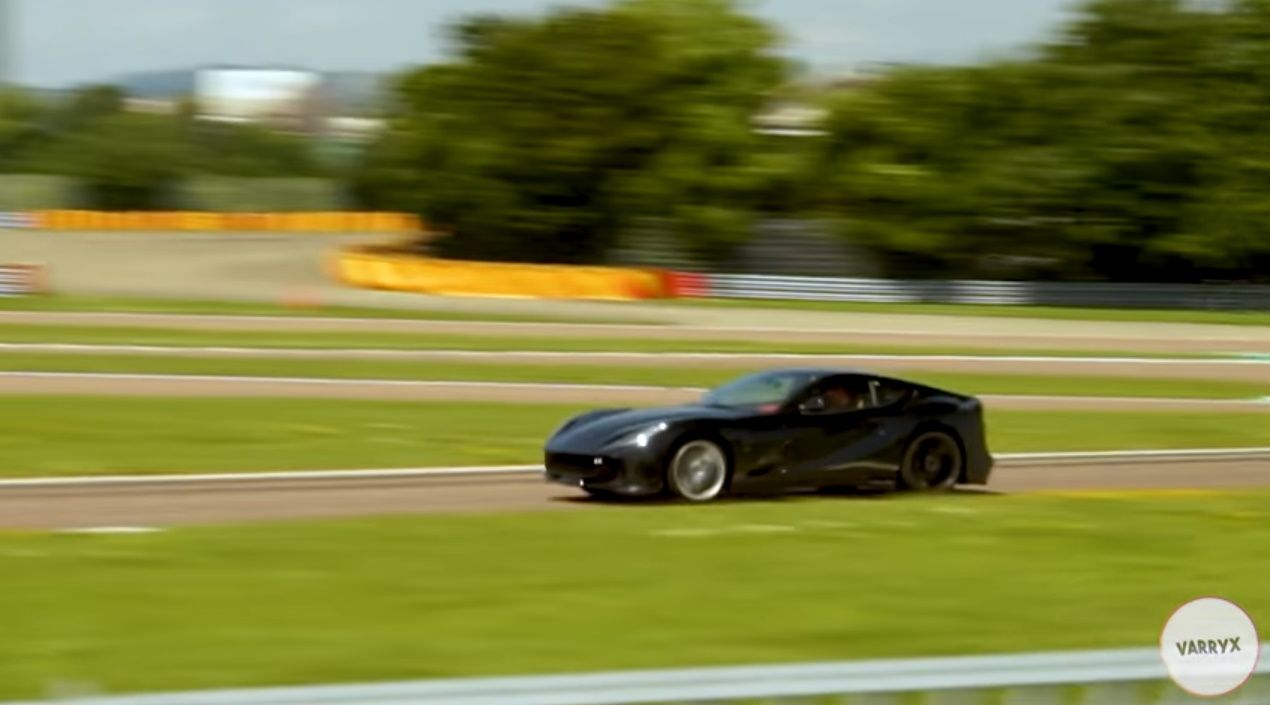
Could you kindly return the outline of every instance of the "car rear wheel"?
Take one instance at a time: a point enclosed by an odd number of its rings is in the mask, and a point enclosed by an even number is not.
[[[960,477],[964,463],[962,452],[958,443],[950,434],[942,431],[927,431],[916,438],[908,445],[900,472],[899,481],[901,489],[916,491],[936,491],[950,489],[956,485]]]
[[[716,499],[723,494],[728,479],[728,465],[726,453],[715,443],[705,439],[691,441],[678,448],[671,461],[667,474],[667,484],[675,495],[685,500],[693,502],[706,502]]]

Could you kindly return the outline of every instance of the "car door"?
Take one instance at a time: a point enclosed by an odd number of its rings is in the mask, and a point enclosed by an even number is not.
[[[849,453],[858,467],[876,471],[889,478],[899,467],[906,444],[917,424],[917,420],[907,411],[916,394],[915,388],[901,381],[880,377],[869,377],[866,381],[872,414],[871,421],[871,433],[852,448],[844,452]]]
[[[791,420],[791,446],[789,450],[789,482],[796,485],[852,484],[866,481],[882,469],[877,462],[871,462],[872,450],[883,444],[881,438],[885,433],[886,408],[879,408],[870,392],[867,378],[856,376],[840,376],[826,380],[816,387],[798,407],[798,412]]]

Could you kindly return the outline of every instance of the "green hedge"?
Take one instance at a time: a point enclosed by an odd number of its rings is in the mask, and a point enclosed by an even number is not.
[[[175,187],[170,209],[221,212],[264,212],[339,211],[350,207],[341,184],[335,180],[316,178],[251,178],[194,177]],[[93,205],[85,202],[74,178],[60,176],[21,174],[1,174],[0,179],[0,211],[71,209],[90,209]]]
[[[220,177],[195,177],[182,184],[176,195],[178,209],[221,212],[280,212],[303,211],[335,211],[347,208],[348,204],[340,184],[334,180],[315,178],[269,178],[251,179]]]
[[[74,179],[59,176],[22,174],[1,174],[0,179],[0,211],[11,211],[77,208],[76,185]]]

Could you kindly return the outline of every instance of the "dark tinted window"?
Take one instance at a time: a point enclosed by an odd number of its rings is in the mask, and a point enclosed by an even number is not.
[[[810,373],[784,371],[763,373],[747,376],[713,390],[702,397],[705,405],[735,408],[751,407],[787,403],[800,391],[812,382],[815,377]]]
[[[818,388],[817,394],[825,400],[825,412],[830,413],[852,411],[887,407],[904,401],[908,397],[909,387],[889,380],[880,380],[863,377],[842,377],[826,381]]]
[[[832,379],[826,382],[819,388],[819,395],[825,400],[825,412],[830,413],[852,411],[870,408],[871,400],[866,380],[856,377],[844,377]]]
[[[905,401],[909,396],[910,388],[905,385],[889,380],[869,380],[868,384],[870,396],[870,402],[873,407],[878,408],[890,406]]]

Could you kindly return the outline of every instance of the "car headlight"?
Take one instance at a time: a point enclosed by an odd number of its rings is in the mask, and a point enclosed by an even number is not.
[[[622,434],[606,445],[613,446],[633,446],[642,448],[647,446],[655,435],[667,429],[668,425],[665,421],[653,426],[635,431]]]

